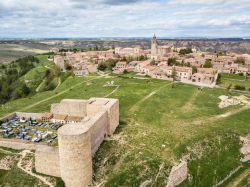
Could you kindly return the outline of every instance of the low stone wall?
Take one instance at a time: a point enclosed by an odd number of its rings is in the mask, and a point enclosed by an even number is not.
[[[30,119],[28,118],[37,119],[42,119],[43,114],[41,113],[28,113],[20,112],[16,112],[16,116],[20,118]]]
[[[16,113],[11,113],[13,114],[10,114],[4,117],[0,118],[0,121],[6,122],[5,121],[13,119],[15,116],[16,118]]]
[[[188,170],[187,163],[186,161],[182,161],[179,165],[175,166],[172,167],[168,180],[167,186],[165,187],[173,187],[177,186],[183,182],[183,181],[187,179],[188,175]]]
[[[21,150],[25,149],[32,150],[36,150],[36,145],[37,147],[38,143],[34,143],[32,142],[22,140],[10,139],[5,139],[1,138],[0,141],[0,147],[10,148],[12,149]],[[39,144],[43,144],[41,143],[39,143]]]
[[[35,154],[35,168],[38,173],[40,173],[52,176],[59,177],[60,177],[60,171],[59,156],[59,152],[58,147],[52,147],[44,145],[40,145],[42,146],[37,146],[37,148]]]

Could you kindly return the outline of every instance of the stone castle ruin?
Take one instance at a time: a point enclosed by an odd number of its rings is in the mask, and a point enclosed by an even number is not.
[[[112,136],[116,128],[119,124],[119,102],[117,99],[99,98],[92,98],[88,100],[79,100],[65,99],[59,103],[51,105],[51,114],[56,115],[65,115],[79,117],[82,119],[80,122],[68,123],[58,129],[58,147],[53,147],[42,144],[37,144],[35,147],[35,170],[40,173],[57,177],[61,177],[67,187],[81,187],[90,185],[92,182],[92,157],[96,152],[106,136]],[[21,117],[40,117],[44,114],[35,114],[15,113],[16,116]]]

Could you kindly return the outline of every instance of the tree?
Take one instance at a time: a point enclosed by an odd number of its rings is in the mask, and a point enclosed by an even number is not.
[[[221,82],[221,74],[218,74],[217,81],[216,79],[216,84],[220,84]]]
[[[173,81],[176,81],[177,77],[177,75],[175,67],[174,67],[172,71],[172,75],[171,76],[173,79]]]
[[[233,62],[235,63],[245,65],[245,59],[242,57],[237,57],[237,59]]]
[[[199,72],[198,71],[197,67],[193,66],[192,67],[192,74]]]
[[[70,61],[66,60],[64,62],[64,66],[67,71],[71,71],[73,68],[69,62]]]
[[[105,63],[101,62],[103,63],[99,63],[97,69],[101,71],[105,71],[107,67]]]
[[[235,90],[246,90],[245,86],[237,85],[234,86]]]
[[[156,65],[156,64],[155,60],[151,60],[150,65],[152,66]]]
[[[180,55],[184,55],[192,53],[192,49],[191,48],[187,48],[185,49],[181,49],[179,52]]]
[[[206,59],[205,64],[204,62],[203,68],[212,68],[212,63],[211,59]]]
[[[169,58],[168,61],[168,66],[172,66],[177,64],[177,62],[176,58],[172,57],[174,58]]]

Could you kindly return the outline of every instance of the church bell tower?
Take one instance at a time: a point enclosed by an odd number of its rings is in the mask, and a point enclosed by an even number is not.
[[[151,59],[156,59],[157,58],[158,50],[158,43],[155,33],[151,41]]]

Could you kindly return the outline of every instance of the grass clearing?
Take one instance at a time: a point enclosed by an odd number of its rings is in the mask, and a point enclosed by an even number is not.
[[[180,186],[212,186],[227,176],[230,172],[241,164],[239,161],[239,136],[243,136],[250,133],[250,124],[245,122],[250,121],[250,111],[249,109],[224,118],[217,118],[222,114],[239,109],[243,106],[232,106],[221,110],[218,106],[220,95],[237,95],[224,89],[204,89],[200,92],[196,87],[179,83],[175,88],[170,87],[171,82],[167,81],[152,79],[134,79],[127,75],[125,76],[117,76],[101,77],[95,76],[79,78],[69,78],[64,82],[54,91],[39,93],[32,97],[9,102],[0,108],[0,116],[4,116],[8,113],[16,111],[39,112],[48,111],[52,103],[58,102],[64,98],[75,99],[87,99],[91,97],[103,97],[109,94],[111,98],[118,98],[120,102],[120,125],[113,137],[104,141],[94,158],[94,183],[103,186],[138,186],[146,180],[152,180],[152,186],[165,186],[171,167],[178,162],[183,155],[190,154],[192,159],[189,164],[190,179]],[[120,87],[114,92],[115,87],[103,87],[108,81],[112,81]]]

